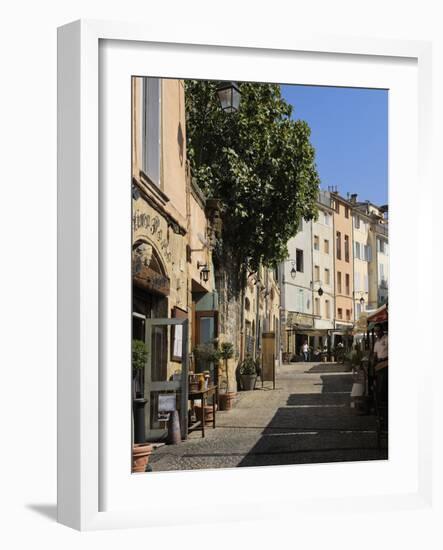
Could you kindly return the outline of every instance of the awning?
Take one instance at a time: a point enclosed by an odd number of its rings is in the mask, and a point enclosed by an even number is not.
[[[368,320],[368,327],[370,331],[371,329],[371,325],[388,321],[388,310],[386,304],[384,304],[384,305],[374,311],[368,315],[367,322]]]
[[[328,334],[328,332],[332,329],[316,329],[300,327],[287,327],[286,330],[288,332],[293,332],[309,336],[324,336]]]

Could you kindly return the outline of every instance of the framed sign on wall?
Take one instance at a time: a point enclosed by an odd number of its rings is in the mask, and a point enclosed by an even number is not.
[[[417,239],[430,227],[423,196],[432,197],[432,183],[429,176],[431,51],[428,43],[304,35],[267,39],[207,43],[168,35],[166,30],[116,22],[80,21],[61,27],[58,34],[59,130],[58,147],[59,223],[58,274],[59,278],[58,435],[58,516],[61,523],[83,530],[210,521],[269,518],[330,508],[345,513],[353,508],[387,510],[430,507],[432,489],[430,407],[404,339],[412,319],[424,318],[424,306],[416,290],[427,283],[421,265],[432,265],[432,255]],[[387,91],[389,210],[389,460],[366,455],[361,459],[312,460],[310,464],[274,462],[275,467],[218,467],[208,460],[203,468],[170,473],[159,468],[142,475],[132,475],[133,409],[134,387],[141,388],[146,401],[145,418],[155,434],[166,430],[158,409],[159,400],[141,375],[133,385],[134,339],[145,346],[153,382],[173,392],[179,388],[178,372],[188,359],[224,362],[217,354],[230,333],[234,352],[226,354],[227,394],[238,381],[248,356],[260,354],[261,333],[273,332],[276,361],[284,350],[291,369],[290,345],[308,361],[330,343],[352,346],[359,339],[352,333],[354,318],[371,292],[364,287],[364,277],[344,270],[342,275],[311,260],[312,278],[297,296],[299,307],[285,308],[281,296],[306,274],[309,264],[306,253],[302,262],[298,244],[284,269],[253,262],[258,248],[251,245],[245,255],[251,266],[238,293],[242,306],[238,316],[226,304],[219,272],[216,254],[229,235],[223,227],[236,227],[232,216],[227,224],[227,209],[241,203],[235,187],[220,206],[216,200],[227,190],[220,187],[207,201],[198,188],[217,180],[215,167],[206,182],[201,164],[189,172],[185,157],[193,148],[191,124],[197,125],[185,103],[175,100],[193,92],[189,82],[201,83],[203,93],[215,82],[235,83],[227,89],[219,86],[224,113],[237,108],[237,102],[258,93],[259,85],[328,87]],[[343,202],[343,221],[335,221],[339,211],[324,203],[323,235],[312,234],[312,255],[336,253],[337,235],[325,236],[330,223],[346,223],[357,207],[353,199],[326,188],[336,203]],[[168,318],[173,311],[176,326],[188,319],[190,346],[166,321],[143,342],[146,324],[155,327],[155,318]],[[359,214],[369,230],[374,219],[381,235],[386,212],[366,204]],[[212,508],[188,498],[197,484],[210,487],[218,499]],[[326,427],[296,424],[291,434],[297,452],[299,437],[316,436]],[[344,264],[356,266],[350,231],[340,242]],[[297,421],[312,403],[302,403],[296,393],[284,404],[296,412]],[[300,319],[302,314],[310,322],[286,334],[286,319]],[[235,175],[244,190],[252,177],[246,165]],[[276,392],[283,389],[285,365],[277,363]],[[413,248],[415,257],[405,278],[400,264]],[[229,152],[229,161],[218,163],[229,175],[237,152]],[[272,424],[263,425],[263,437],[277,441]],[[196,441],[200,446],[215,440],[215,430]],[[198,319],[199,348],[192,349],[191,340]],[[378,266],[379,288],[387,279],[387,268]],[[176,449],[169,452],[189,466],[192,456],[182,457]],[[137,118],[137,105],[144,105],[149,116]],[[319,223],[313,213],[301,212],[310,224]],[[325,287],[340,280],[343,292]],[[237,230],[228,237],[244,246]],[[179,125],[169,125],[167,115],[172,112]],[[214,115],[221,126],[228,124],[219,112]],[[283,215],[277,221],[282,229],[289,223]],[[244,404],[258,391],[241,395]],[[431,375],[423,364],[423,380]],[[274,223],[271,207],[267,228]],[[336,325],[326,325],[329,318],[336,317]],[[233,452],[229,464],[237,466],[236,459]],[[289,116],[282,116],[289,131]],[[170,188],[161,185],[169,177]],[[138,149],[148,138],[148,147]],[[361,164],[361,174],[370,168]]]

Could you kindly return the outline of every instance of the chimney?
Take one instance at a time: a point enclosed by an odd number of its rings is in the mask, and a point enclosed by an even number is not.
[[[354,193],[350,195],[350,201],[351,203],[355,204],[357,203],[357,199],[358,195]]]

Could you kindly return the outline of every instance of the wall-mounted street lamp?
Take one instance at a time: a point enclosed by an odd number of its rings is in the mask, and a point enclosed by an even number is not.
[[[319,281],[311,281],[311,288],[313,288],[317,282],[319,285],[319,289],[318,287],[317,294],[321,297],[324,293],[324,292],[321,286],[322,284],[321,280],[317,280]]]
[[[207,264],[201,263],[198,260],[197,265],[197,269],[201,270],[200,271],[200,277],[204,282],[208,282],[210,270]]]
[[[238,111],[240,102],[241,94],[238,86],[236,82],[226,81],[228,82],[220,82],[217,87],[217,92],[221,106],[224,111],[228,113],[233,113]]]
[[[361,296],[360,301],[361,306],[363,306],[365,302],[364,297],[362,297]]]

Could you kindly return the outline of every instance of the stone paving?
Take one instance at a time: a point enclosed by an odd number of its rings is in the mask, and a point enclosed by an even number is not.
[[[259,380],[255,391],[240,392],[234,408],[230,411],[218,411],[216,418],[216,430],[211,425],[206,427],[206,437],[202,439],[200,431],[191,432],[189,439],[176,446],[162,446],[151,455],[150,463],[154,471],[206,469],[236,467],[383,459],[387,458],[386,444],[379,451],[376,444],[375,419],[372,415],[358,416],[350,406],[350,393],[352,385],[352,374],[338,364],[295,363],[277,368],[276,389],[272,391],[272,384],[266,382],[263,390]]]

